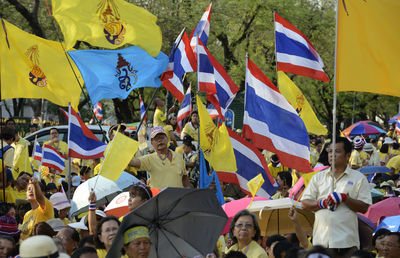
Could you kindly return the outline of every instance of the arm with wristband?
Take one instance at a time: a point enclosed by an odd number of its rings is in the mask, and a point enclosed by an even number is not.
[[[89,195],[89,199],[88,197],[89,203],[88,222],[89,234],[94,235],[96,230],[97,221],[96,214],[96,210],[97,198],[95,193],[93,189],[92,189]]]

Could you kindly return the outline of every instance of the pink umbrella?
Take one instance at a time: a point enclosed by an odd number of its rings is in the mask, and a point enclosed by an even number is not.
[[[366,217],[374,223],[378,223],[378,222],[382,217],[386,217],[398,215],[400,214],[400,197],[391,197],[384,200],[378,202],[374,204],[369,207],[367,212],[363,215]]]
[[[229,202],[222,205],[222,208],[225,212],[229,219],[222,233],[223,234],[225,234],[229,232],[229,227],[233,218],[239,210],[247,209],[248,205],[249,205],[252,198],[251,197],[247,197]],[[270,200],[268,198],[260,197],[255,196],[254,201]]]

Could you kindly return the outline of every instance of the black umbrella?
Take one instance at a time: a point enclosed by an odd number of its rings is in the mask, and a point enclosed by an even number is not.
[[[132,212],[125,216],[120,227],[117,235],[106,257],[108,258],[119,257],[121,249],[123,246],[123,232],[135,225],[144,225],[148,227],[152,244],[150,257],[181,257],[184,255],[191,257],[198,255],[205,255],[212,252],[221,233],[228,219],[225,213],[219,203],[214,192],[208,189],[167,188]]]

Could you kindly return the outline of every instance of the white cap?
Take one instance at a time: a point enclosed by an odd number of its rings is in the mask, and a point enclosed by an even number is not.
[[[20,257],[22,258],[49,257],[57,257],[61,258],[70,257],[66,254],[62,253],[58,253],[58,249],[54,241],[51,237],[44,235],[35,235],[37,236],[32,236],[26,239],[21,243],[20,248]]]

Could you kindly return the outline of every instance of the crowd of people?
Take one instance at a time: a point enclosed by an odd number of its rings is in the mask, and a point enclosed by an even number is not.
[[[353,139],[338,137],[334,149],[330,141],[321,136],[310,136],[310,163],[314,168],[328,166],[313,176],[301,195],[294,197],[301,201],[303,209],[315,212],[314,232],[305,232],[298,218],[296,208],[291,208],[288,216],[293,224],[293,234],[262,236],[257,216],[245,209],[237,213],[232,220],[228,234],[222,235],[206,257],[380,257],[391,258],[400,257],[400,233],[381,228],[373,236],[371,245],[373,249],[362,246],[358,232],[357,213],[365,213],[370,205],[383,199],[399,196],[400,151],[396,133],[391,129],[387,134],[371,138],[358,136]],[[71,202],[65,193],[68,189],[67,169],[61,172],[51,168],[44,168],[35,160],[31,160],[34,174],[14,169],[16,162],[29,143],[20,136],[13,120],[9,119],[1,128],[1,167],[0,184],[2,188],[0,195],[0,257],[105,257],[110,249],[123,219],[105,215],[104,206],[99,206],[93,190],[88,197],[88,211],[70,216]],[[174,107],[164,113],[164,100],[156,99],[151,132],[147,135],[146,130],[130,135],[140,142],[139,149],[125,170],[141,180],[129,188],[128,208],[132,212],[154,196],[150,188],[183,187],[197,188],[200,176],[197,148],[199,122],[197,111],[191,112],[181,132],[177,133],[177,121]],[[271,199],[288,198],[291,190],[301,177],[302,173],[281,164],[276,154],[261,150],[268,163],[269,171],[279,184],[279,188]],[[123,232],[123,247],[120,257],[149,257],[152,243],[149,229],[144,225],[134,225]],[[102,160],[86,160],[72,159],[71,164],[73,169],[70,186],[71,196],[79,185],[99,173]],[[221,187],[226,203],[248,196],[237,184],[221,182]],[[57,128],[51,128],[48,144],[67,157],[68,145],[61,140]],[[369,165],[388,167],[393,172],[372,174],[370,178],[356,170]],[[123,125],[113,125],[108,132],[109,140],[113,139],[116,131],[129,135]],[[383,193],[378,199],[370,197],[372,187]],[[335,157],[335,171],[331,170],[333,154]],[[32,126],[32,133],[38,126]]]

